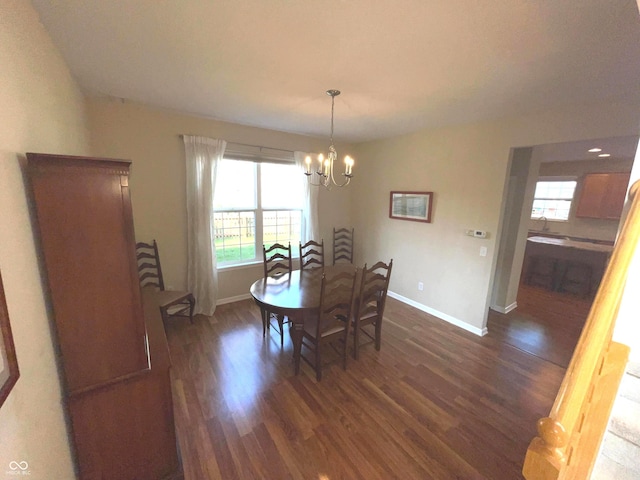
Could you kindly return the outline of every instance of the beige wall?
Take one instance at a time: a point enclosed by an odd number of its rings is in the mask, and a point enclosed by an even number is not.
[[[395,263],[389,290],[430,312],[478,333],[485,328],[496,258],[496,249],[505,179],[511,148],[603,137],[638,134],[640,106],[605,104],[434,130],[427,130],[408,135],[357,145],[355,151],[360,161],[358,181],[353,183],[353,208],[356,231],[363,242],[357,253],[358,262],[393,258]],[[391,190],[435,191],[433,223],[428,224],[388,219],[389,194]],[[466,229],[480,229],[488,231],[488,239],[477,239],[463,235]],[[487,246],[488,256],[479,256],[480,246]],[[418,281],[424,282],[424,291],[417,291]]]
[[[99,156],[126,158],[132,160],[131,188],[136,236],[140,240],[155,238],[158,242],[166,285],[185,289],[187,248],[186,237],[186,197],[184,148],[180,134],[194,134],[235,142],[275,148],[313,152],[326,152],[329,140],[240,125],[150,108],[145,106],[106,99],[89,99],[88,104],[92,151]],[[348,188],[319,192],[319,217],[321,234],[330,253],[333,226],[351,226],[350,192]],[[262,276],[262,264],[255,266],[219,271],[219,299],[247,295],[251,283]],[[337,144],[340,156],[348,153],[349,147]],[[356,174],[360,174],[356,163]]]
[[[21,169],[21,160],[27,151],[74,154],[88,154],[83,99],[61,58],[28,2],[21,0],[4,0],[0,5],[0,165],[0,265],[21,376],[0,411],[0,478],[10,477],[6,474],[10,461],[28,462],[31,479],[70,479],[75,477],[61,400],[61,388],[56,364],[47,311]]]

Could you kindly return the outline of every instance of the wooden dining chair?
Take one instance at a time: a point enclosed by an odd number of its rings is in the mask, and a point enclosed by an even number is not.
[[[140,283],[142,288],[152,288],[156,290],[159,305],[163,321],[165,321],[172,317],[188,317],[193,324],[193,318],[195,303],[195,298],[191,292],[185,291],[165,290],[157,243],[154,238],[153,243],[140,242],[136,243],[136,253]]]
[[[300,265],[300,270],[312,268],[324,267],[324,243],[322,239],[320,243],[311,240],[304,244],[299,243]]]
[[[388,265],[382,262],[378,262],[368,269],[365,263],[362,274],[357,303],[352,321],[353,325],[354,347],[353,356],[358,360],[360,343],[360,333],[363,333],[375,341],[375,347],[379,352],[381,345],[381,333],[383,317],[393,260],[391,260]],[[374,335],[371,335],[364,327],[372,324],[374,328]]]
[[[315,368],[317,381],[321,381],[322,371],[322,351],[324,347],[337,341],[341,341],[342,348],[343,367],[346,371],[347,361],[347,349],[350,321],[356,286],[356,279],[357,271],[340,272],[329,277],[324,272],[322,277],[320,295],[320,303],[318,315],[305,319],[303,330],[302,346],[314,352],[315,362],[302,355],[302,347],[300,352],[301,358],[310,365]]]
[[[264,277],[278,277],[284,274],[290,274],[292,271],[292,266],[291,245],[285,246],[276,242],[268,248],[263,244],[263,255]],[[276,319],[281,339],[281,348],[284,344],[284,338],[283,327],[286,322],[284,316],[270,312],[262,307],[261,311],[263,326],[263,338],[266,334],[267,326],[272,326],[271,319],[274,318]]]
[[[340,228],[339,229],[333,228],[333,265],[340,262],[353,263],[353,251],[354,229]]]

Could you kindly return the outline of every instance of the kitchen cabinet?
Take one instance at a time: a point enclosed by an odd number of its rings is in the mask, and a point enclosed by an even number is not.
[[[600,173],[585,175],[583,182],[581,193],[576,212],[576,216],[580,217],[604,219],[619,219],[623,208],[626,192],[630,177],[630,173]]]

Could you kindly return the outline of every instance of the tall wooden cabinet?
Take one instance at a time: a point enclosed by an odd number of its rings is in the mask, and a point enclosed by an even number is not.
[[[138,278],[132,213],[128,183],[130,161],[38,154],[29,153],[27,165],[40,240],[39,245],[47,280],[64,381],[65,402],[70,419],[79,474],[82,479],[147,479],[180,478],[181,470],[176,444],[169,370],[170,364],[168,349],[157,306],[148,298],[144,305]]]

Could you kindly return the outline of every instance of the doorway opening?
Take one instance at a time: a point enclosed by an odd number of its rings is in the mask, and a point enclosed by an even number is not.
[[[638,143],[638,136],[628,136],[516,148],[512,150],[502,210],[502,225],[487,328],[510,345],[564,367],[568,365],[582,330],[618,232],[621,212]]]

